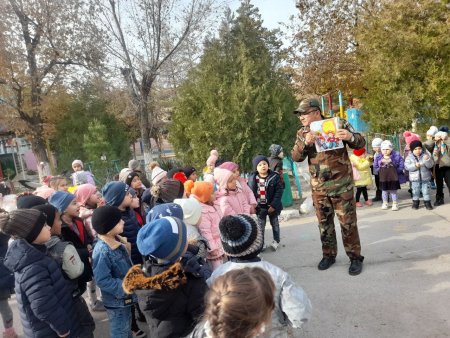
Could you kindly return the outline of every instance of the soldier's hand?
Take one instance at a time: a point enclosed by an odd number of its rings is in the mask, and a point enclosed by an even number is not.
[[[349,131],[345,129],[338,129],[336,133],[336,137],[342,140],[349,141],[352,137],[353,134]]]
[[[304,134],[305,140],[305,144],[309,145],[310,144],[314,143],[315,139],[315,137],[311,132],[307,132],[309,133]]]

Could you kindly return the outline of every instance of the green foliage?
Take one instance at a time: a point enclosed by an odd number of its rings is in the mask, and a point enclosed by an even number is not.
[[[359,60],[364,70],[363,81],[367,91],[363,100],[367,118],[374,130],[382,132],[391,132],[403,129],[409,129],[413,120],[428,125],[450,118],[450,25],[449,10],[444,1],[425,0],[417,1],[401,0],[397,1],[384,1],[373,8],[362,17],[357,34]]]
[[[103,183],[105,179],[109,174],[109,169],[113,167],[111,161],[116,160],[120,160],[121,165],[125,165],[131,157],[130,147],[130,143],[127,132],[126,127],[113,116],[107,113],[107,103],[86,89],[79,94],[71,103],[64,114],[64,118],[56,126],[57,131],[52,141],[53,148],[56,152],[56,156],[58,160],[58,167],[59,171],[67,170],[72,172],[71,164],[74,159],[80,159],[85,162],[89,162],[93,172],[99,182]],[[102,155],[106,155],[106,161],[101,160]]]
[[[263,28],[258,10],[244,0],[234,19],[229,14],[222,24],[218,38],[206,42],[204,53],[198,66],[192,70],[180,89],[169,134],[169,138],[177,153],[184,163],[194,165],[199,168],[203,167],[211,149],[218,148],[221,158],[239,163],[244,170],[251,169],[251,159],[257,154],[267,154],[270,144],[277,143],[289,149],[293,141],[298,124],[292,112],[296,103],[288,79],[280,68],[280,57],[279,50],[281,45],[274,32]]]

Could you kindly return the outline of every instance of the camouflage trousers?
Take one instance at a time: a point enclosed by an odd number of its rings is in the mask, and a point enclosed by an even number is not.
[[[330,256],[336,257],[337,253],[337,245],[334,219],[335,213],[341,225],[341,232],[344,246],[347,256],[351,259],[360,257],[361,248],[357,224],[356,208],[354,198],[353,189],[336,196],[329,196],[325,193],[321,192],[313,192],[312,197],[317,216],[319,223],[319,227],[322,245],[323,257]]]

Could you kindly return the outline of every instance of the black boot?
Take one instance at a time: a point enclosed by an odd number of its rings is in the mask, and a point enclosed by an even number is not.
[[[377,202],[382,201],[381,192],[382,191],[378,190],[377,189],[375,198],[372,199],[372,202]]]
[[[321,270],[325,270],[329,268],[329,267],[335,263],[335,257],[331,256],[325,256],[327,257],[323,257],[318,266],[318,269]]]
[[[434,206],[439,206],[444,204],[444,200],[443,196],[441,197],[436,197],[436,202],[435,200]]]
[[[424,201],[424,204],[427,210],[433,210],[433,208],[431,204],[431,201]]]
[[[419,202],[421,201],[417,200],[413,200],[412,207],[412,208],[417,210],[418,208],[419,210]]]
[[[352,259],[351,260],[351,264],[349,268],[349,274],[354,276],[355,275],[359,275],[362,271],[362,267],[364,258],[365,257],[361,256],[360,257]]]

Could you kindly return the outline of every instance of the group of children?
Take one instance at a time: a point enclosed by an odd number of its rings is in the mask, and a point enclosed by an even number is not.
[[[435,207],[444,204],[443,181],[445,181],[450,193],[450,158],[448,152],[448,126],[443,126],[439,128],[432,126],[427,132],[427,142],[421,143],[419,135],[406,131],[403,135],[406,142],[405,151],[403,156],[397,151],[393,149],[392,143],[388,140],[383,140],[375,137],[372,141],[373,156],[368,156],[365,149],[355,149],[350,157],[353,168],[354,178],[356,189],[356,207],[363,207],[359,197],[363,194],[366,205],[371,206],[374,201],[382,201],[382,210],[389,209],[389,197],[392,201],[392,211],[399,211],[397,191],[402,183],[410,182],[410,191],[412,198],[412,209],[419,209],[421,195],[426,209],[433,210],[430,194],[430,189],[437,188]],[[368,198],[367,187],[372,185],[372,173],[373,173],[377,190],[375,198],[371,200]]]
[[[231,162],[216,163],[209,181],[197,181],[196,169],[192,167],[167,172],[152,163],[151,187],[144,186],[137,171],[126,171],[121,180],[107,183],[100,192],[90,183],[77,184],[71,194],[63,177],[52,178],[44,188],[17,198],[17,211],[0,212],[0,232],[14,240],[4,248],[2,266],[14,273],[15,287],[23,328],[27,337],[93,337],[95,323],[82,295],[88,290],[91,310],[105,310],[109,320],[111,337],[146,337],[137,324],[137,320],[145,321],[153,337],[182,337],[191,333],[192,337],[240,336],[246,330],[255,336],[270,329],[270,336],[285,337],[290,327],[299,328],[310,318],[311,304],[303,290],[294,284],[286,272],[258,257],[264,249],[264,226],[268,215],[273,231],[272,249],[277,251],[280,241],[278,216],[282,208],[283,183],[279,173],[269,169],[270,163],[266,156],[257,155],[253,161],[254,171],[246,182],[240,175],[238,164]],[[7,338],[16,338],[10,315],[2,310]],[[230,292],[222,295],[235,300],[218,305],[217,301],[220,288],[230,288]],[[244,304],[255,307],[255,314],[237,312]],[[282,148],[277,146],[274,151],[279,160],[282,156]],[[263,288],[264,292],[243,293],[247,286],[254,291]],[[80,161],[74,161],[74,172],[79,173]],[[0,295],[7,302],[10,292]],[[237,269],[243,269],[243,274],[230,272]],[[228,311],[234,312],[229,316],[220,317]],[[101,300],[97,298],[97,287],[101,293]],[[13,276],[9,273],[9,289]],[[211,290],[205,302],[209,284]]]

